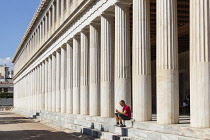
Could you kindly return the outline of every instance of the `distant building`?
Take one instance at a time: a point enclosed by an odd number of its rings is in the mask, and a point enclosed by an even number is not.
[[[13,75],[13,70],[10,70],[9,67],[8,67],[5,65],[0,65],[0,93],[3,92],[9,93],[13,93],[13,79],[12,81]]]

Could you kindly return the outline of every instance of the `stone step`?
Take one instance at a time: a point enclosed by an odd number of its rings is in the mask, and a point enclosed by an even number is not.
[[[106,134],[113,133],[119,135],[131,137],[138,139],[152,139],[157,138],[157,140],[165,140],[169,139],[174,140],[200,140],[191,137],[179,136],[179,134],[171,134],[167,132],[169,131],[158,132],[151,131],[140,129],[128,127],[116,127],[113,125],[100,123],[94,122],[94,129],[101,131],[110,132]]]
[[[118,135],[110,132],[99,131],[99,130],[87,128],[83,128],[83,132],[84,134],[92,136],[98,138],[106,140],[133,140],[133,138],[125,136]]]
[[[169,134],[173,136],[180,136],[180,134],[183,138],[187,137],[186,138],[190,137],[189,138],[205,139],[209,139],[210,137],[210,129],[208,128],[204,129],[194,128],[189,126],[191,125],[187,124],[178,124],[166,125],[162,125],[152,122],[134,122],[133,127],[135,129],[146,130],[150,132],[157,132],[161,134]]]
[[[175,140],[200,140],[198,139],[192,138],[198,136],[196,129],[192,127],[189,131],[192,129],[194,133],[193,134],[187,131],[188,126],[184,124],[184,125],[171,125],[160,125],[153,122],[135,122],[131,120],[127,121],[125,121],[126,126],[130,126],[128,127],[122,127],[124,128],[114,126],[115,122],[114,118],[107,118],[93,117],[92,120],[90,116],[72,115],[67,114],[53,113],[52,112],[41,114],[43,113],[37,114],[36,112],[30,111],[32,112],[28,112],[28,115],[33,116],[34,116],[35,119],[39,120],[43,120],[49,123],[52,123],[61,127],[71,129],[76,131],[79,132],[88,131],[85,133],[90,133],[91,135],[97,138],[106,139],[130,139],[134,140],[151,139],[164,140],[168,139]],[[204,134],[201,134],[206,136],[208,134],[202,133]],[[24,114],[27,114],[27,112],[24,112]],[[183,130],[180,130],[181,126]],[[180,136],[180,134],[182,135],[184,136]]]
[[[74,119],[74,124],[80,125],[85,127],[92,128],[93,128],[93,125],[95,125],[91,122],[86,120],[78,119]]]
[[[40,116],[36,116],[37,121],[38,120],[41,120],[41,117]]]
[[[154,140],[152,139],[159,140],[202,140],[197,138],[188,137],[177,135],[170,134],[157,132],[144,130],[140,129],[133,128],[129,128],[128,130],[127,128],[127,133],[129,137],[131,137],[143,139],[149,139]]]

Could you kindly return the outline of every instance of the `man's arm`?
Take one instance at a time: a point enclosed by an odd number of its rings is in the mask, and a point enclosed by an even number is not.
[[[124,112],[121,112],[117,110],[117,113],[124,114],[128,113],[127,112],[125,109]]]

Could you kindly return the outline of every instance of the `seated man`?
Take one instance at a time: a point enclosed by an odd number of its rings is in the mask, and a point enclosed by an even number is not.
[[[122,112],[121,112],[116,109],[116,112],[118,113],[115,113],[116,117],[116,122],[117,122],[115,126],[119,126],[121,127],[125,126],[122,124],[122,120],[130,120],[131,118],[131,111],[129,106],[125,104],[125,102],[126,101],[122,100],[118,103],[123,107]]]

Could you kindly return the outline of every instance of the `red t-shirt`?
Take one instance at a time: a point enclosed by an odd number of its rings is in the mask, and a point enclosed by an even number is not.
[[[129,119],[131,119],[131,111],[129,106],[127,105],[123,107],[122,112],[126,111],[126,115],[125,113],[124,115],[128,116]]]

